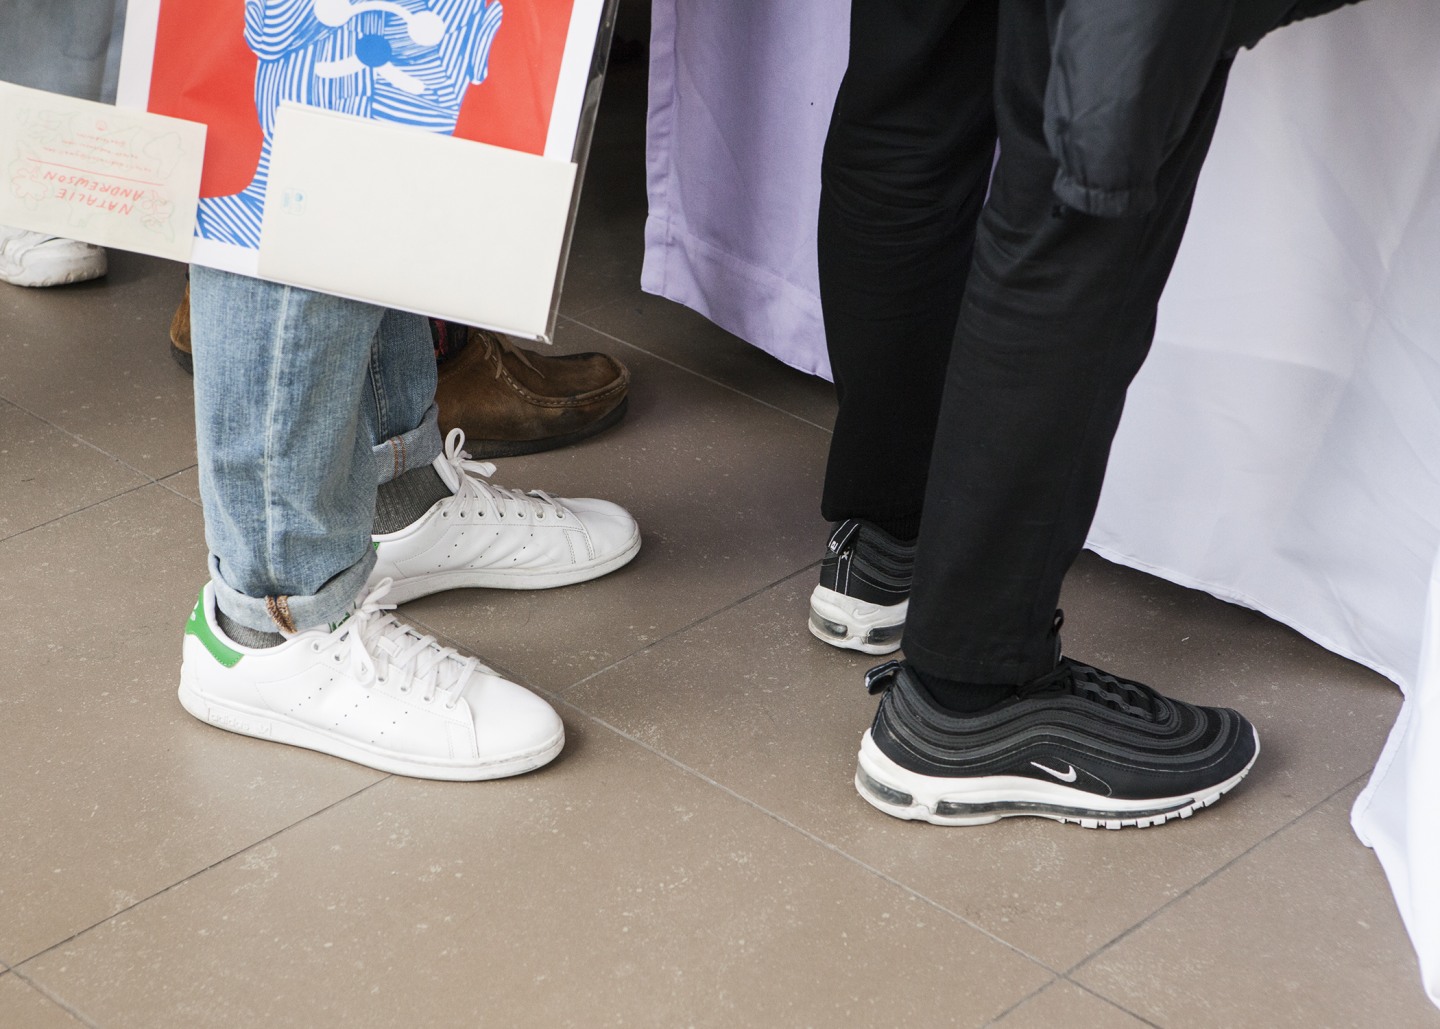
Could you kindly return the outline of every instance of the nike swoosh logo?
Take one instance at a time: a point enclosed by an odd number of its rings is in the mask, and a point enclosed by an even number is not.
[[[1077,780],[1078,774],[1073,765],[1067,765],[1067,769],[1064,773],[1040,763],[1031,761],[1031,765],[1051,775],[1061,782],[1072,783]]]

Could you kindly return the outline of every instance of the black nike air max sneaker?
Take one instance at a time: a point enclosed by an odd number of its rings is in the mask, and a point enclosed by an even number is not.
[[[1019,688],[1018,695],[973,715],[939,709],[908,667],[894,660],[871,671],[865,680],[871,693],[883,693],[872,727],[862,739],[855,784],[862,798],[892,816],[944,825],[977,825],[1019,815],[1042,816],[1091,828],[1148,827],[1186,816],[1215,802],[1247,775],[1259,752],[1258,736],[1251,724],[1234,710],[1196,706],[1164,697],[1151,688],[1063,658],[1053,672]]]
[[[809,626],[813,635],[830,645],[876,655],[888,654],[899,648],[908,606],[916,545],[898,540],[871,523],[852,519],[839,523],[831,533],[820,571],[820,581],[811,596]]]

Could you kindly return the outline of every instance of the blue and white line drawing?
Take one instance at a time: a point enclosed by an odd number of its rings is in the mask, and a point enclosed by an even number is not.
[[[258,250],[276,111],[283,100],[341,113],[421,128],[435,133],[453,134],[466,89],[486,79],[490,51],[503,15],[500,0],[246,0],[244,39],[259,59],[255,88],[256,108],[264,135],[257,173],[244,191],[231,195],[200,200],[196,235],[212,240]]]

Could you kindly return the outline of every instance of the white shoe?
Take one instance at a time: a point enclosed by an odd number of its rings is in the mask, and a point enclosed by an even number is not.
[[[323,752],[379,770],[426,779],[481,780],[516,775],[544,765],[558,755],[564,744],[563,722],[544,699],[499,676],[473,657],[466,657],[402,623],[390,613],[394,604],[384,603],[388,583],[382,583],[358,600],[352,612],[335,627],[301,631],[274,648],[251,649],[232,642],[217,625],[213,589],[207,584],[185,628],[179,701],[196,718],[230,731]]]
[[[87,281],[105,275],[107,270],[107,252],[99,246],[36,232],[0,225],[0,280],[19,286],[43,287]]]
[[[640,548],[640,534],[634,519],[621,507],[603,500],[556,498],[538,490],[525,493],[493,485],[485,480],[496,471],[493,464],[468,460],[462,430],[452,428],[434,467],[453,495],[435,503],[421,518],[396,532],[374,536],[377,562],[369,582],[393,579],[389,599],[396,604],[448,589],[467,587],[541,589],[577,583],[601,576],[630,562]]]

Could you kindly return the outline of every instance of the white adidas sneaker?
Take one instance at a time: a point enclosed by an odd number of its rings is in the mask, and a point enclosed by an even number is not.
[[[500,487],[486,481],[496,471],[493,464],[471,460],[463,449],[464,433],[453,428],[447,436],[445,451],[433,465],[453,495],[436,502],[421,518],[396,532],[374,536],[377,562],[369,582],[392,579],[389,601],[396,604],[445,590],[467,587],[543,589],[587,581],[619,568],[634,558],[641,544],[638,526],[625,509],[604,500],[556,498],[540,491],[523,492]]]
[[[71,239],[0,225],[0,281],[22,286],[43,287],[87,281],[104,275],[107,270],[107,253],[101,247]]]
[[[515,775],[540,767],[559,755],[564,743],[563,722],[546,701],[470,657],[466,657],[397,620],[386,593],[390,585],[383,582],[358,600],[352,612],[335,627],[301,631],[274,648],[251,649],[231,641],[218,626],[212,587],[207,583],[185,628],[179,698],[188,713],[221,729],[323,752],[379,770],[426,779],[481,780]]]

